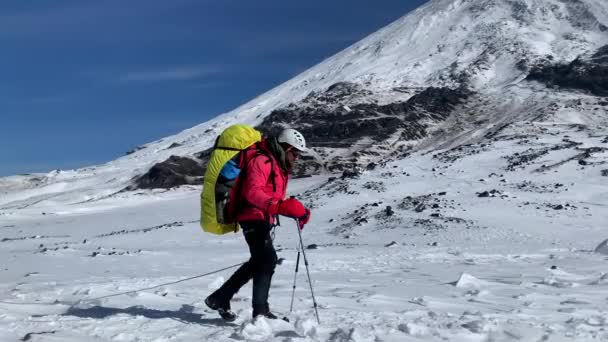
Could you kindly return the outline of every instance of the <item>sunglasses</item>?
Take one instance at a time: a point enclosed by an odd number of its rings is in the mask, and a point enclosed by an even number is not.
[[[286,152],[291,154],[296,157],[299,156],[299,152],[301,152],[293,147],[289,147]]]

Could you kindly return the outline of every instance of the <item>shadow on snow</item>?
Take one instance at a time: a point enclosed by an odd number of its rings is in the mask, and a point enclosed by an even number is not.
[[[165,319],[163,318],[173,319],[184,323],[205,324],[217,326],[234,326],[219,318],[203,318],[203,315],[191,312],[194,308],[188,305],[183,305],[178,311],[149,309],[142,306],[135,306],[124,308],[114,308],[99,306],[95,306],[87,308],[70,307],[62,316],[74,316],[84,318],[102,319],[111,316],[121,314],[125,314],[133,316],[141,316],[152,319]]]

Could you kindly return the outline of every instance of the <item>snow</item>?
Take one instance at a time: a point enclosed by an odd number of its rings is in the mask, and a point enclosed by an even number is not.
[[[33,340],[82,341],[445,341],[608,341],[608,319],[606,259],[608,184],[600,172],[608,162],[608,151],[601,150],[583,159],[589,164],[581,165],[576,158],[585,148],[606,147],[608,117],[588,111],[598,102],[593,96],[555,91],[534,83],[521,82],[525,75],[512,66],[521,56],[536,61],[548,53],[565,62],[608,43],[608,36],[591,27],[575,28],[566,14],[564,0],[526,0],[528,10],[520,13],[525,23],[514,18],[511,7],[522,1],[491,0],[435,0],[280,86],[218,118],[147,145],[133,153],[100,166],[0,178],[0,337],[0,341]],[[421,142],[409,157],[384,160],[377,167],[349,180],[333,174],[293,180],[288,190],[312,208],[313,218],[304,231],[305,246],[316,244],[319,248],[306,250],[321,322],[317,325],[305,271],[300,267],[293,312],[289,312],[297,243],[295,225],[287,218],[276,232],[275,246],[283,263],[276,268],[269,305],[280,317],[289,316],[291,323],[262,319],[251,321],[251,284],[237,294],[231,305],[240,318],[228,324],[204,306],[204,298],[230,276],[232,269],[185,281],[180,281],[246,261],[249,253],[241,234],[222,236],[207,235],[198,227],[200,185],[168,190],[121,191],[138,175],[173,154],[188,155],[207,149],[221,130],[234,122],[258,124],[270,111],[341,81],[360,81],[379,94],[382,104],[396,99],[392,87],[454,86],[451,72],[470,72],[477,91],[493,101],[476,118],[468,118],[467,108],[436,128],[434,140]],[[604,0],[584,0],[600,23],[608,25],[608,8]],[[516,121],[491,139],[483,139],[485,131]],[[493,191],[494,196],[478,197],[480,193]],[[551,102],[557,105],[549,112],[544,111]],[[569,140],[579,144],[562,147]],[[521,161],[528,154],[537,159]]]
[[[297,243],[296,227],[286,219],[276,233],[275,244],[283,261],[274,275],[270,300],[272,310],[292,321],[251,320],[251,288],[248,284],[231,302],[239,317],[235,323],[225,323],[205,306],[202,300],[229,276],[232,270],[175,284],[155,287],[243,262],[249,254],[241,234],[215,236],[203,233],[197,224],[199,187],[186,187],[164,192],[149,191],[85,203],[38,204],[48,213],[42,215],[36,204],[1,210],[2,215],[0,251],[0,341],[15,341],[33,332],[32,340],[91,341],[198,341],[202,340],[301,341],[482,341],[493,340],[602,341],[608,338],[605,328],[607,321],[605,255],[594,251],[596,246],[607,238],[604,222],[608,222],[608,186],[595,166],[580,167],[575,161],[561,165],[558,172],[535,172],[543,164],[555,164],[572,152],[555,150],[513,171],[506,171],[507,156],[559,142],[566,136],[587,146],[597,146],[602,137],[566,126],[524,122],[485,146],[470,146],[479,153],[447,152],[463,155],[449,164],[432,156],[444,152],[416,153],[411,157],[386,163],[354,179],[330,181],[326,176],[293,180],[289,191],[313,206],[313,217],[303,236],[305,245],[317,244],[319,248],[306,250],[322,324],[316,323],[306,276],[301,268],[295,295],[294,312],[289,312]],[[408,196],[415,198],[433,193],[424,211],[418,212],[400,204]],[[549,130],[530,145],[509,137],[515,134],[524,135],[539,129]],[[475,193],[496,188],[508,196],[480,198]],[[608,161],[606,153],[595,156],[597,162]],[[385,184],[378,190],[366,185],[372,182]],[[553,210],[552,204],[570,205],[563,210]],[[387,204],[395,211],[390,217],[385,214]],[[336,182],[343,182],[349,189],[342,191]],[[113,295],[152,287],[156,288],[119,295]],[[440,209],[432,209],[431,203],[440,203]]]
[[[298,335],[313,338],[317,335],[318,324],[313,319],[307,318],[298,318],[296,322],[295,323],[295,330]]]
[[[273,329],[265,318],[259,318],[251,322],[247,322],[243,324],[242,328],[240,333],[244,339],[252,341],[266,341],[272,337]]]

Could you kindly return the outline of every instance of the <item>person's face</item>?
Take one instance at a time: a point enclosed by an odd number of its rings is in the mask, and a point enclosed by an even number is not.
[[[289,146],[286,150],[286,157],[288,165],[291,167],[294,165],[299,156],[299,151],[293,147],[291,146]]]

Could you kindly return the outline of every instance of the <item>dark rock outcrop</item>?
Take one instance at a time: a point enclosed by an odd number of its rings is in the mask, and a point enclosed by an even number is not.
[[[313,91],[307,97],[302,100],[302,103],[307,104],[332,104],[343,103],[363,98],[372,95],[372,92],[364,89],[361,85],[351,82],[339,82],[330,86],[325,92]]]
[[[561,0],[565,7],[568,12],[568,19],[573,27],[579,28],[587,30],[593,30],[597,29],[601,32],[604,32],[608,30],[608,27],[607,27],[599,21],[593,12],[593,9],[587,4],[583,1],[579,0]]]
[[[597,63],[605,64],[608,63],[608,45],[606,45],[602,47],[591,57]]]
[[[546,64],[542,63],[532,68],[526,80],[537,81],[545,84],[549,87],[559,87],[569,89],[582,90],[597,96],[608,96],[608,46],[604,46],[589,58],[584,58],[580,57],[567,64]]]
[[[361,175],[362,174],[360,169],[356,168],[352,168],[354,169],[348,169],[343,171],[341,178],[344,179],[350,178],[351,179],[359,178]]]
[[[429,88],[414,96],[407,101],[381,105],[371,102],[348,106],[347,104],[339,105],[342,98],[346,97],[345,92],[352,91],[352,85],[347,86],[341,83],[331,87],[324,94],[316,94],[318,102],[313,102],[310,95],[298,105],[292,104],[284,108],[274,110],[257,128],[267,134],[276,134],[286,125],[297,128],[305,135],[310,146],[326,147],[348,147],[362,138],[369,138],[377,142],[385,140],[400,130],[405,130],[404,138],[411,140],[426,137],[426,126],[419,123],[420,119],[427,118],[439,121],[444,120],[453,111],[454,107],[472,94],[465,89]]]
[[[500,190],[492,189],[494,190],[479,192],[481,193],[477,193],[477,197],[483,198],[486,197],[498,197],[502,195],[502,193]]]
[[[145,148],[146,147],[140,146],[138,146],[126,152],[125,155],[129,155],[134,153]]]
[[[293,127],[303,132],[309,146],[330,148],[345,149],[357,146],[356,151],[329,160],[321,167],[318,160],[311,160],[298,165],[308,171],[325,167],[329,170],[334,171],[360,166],[360,157],[368,157],[375,159],[389,152],[373,151],[371,147],[391,139],[402,141],[410,141],[422,139],[427,136],[430,123],[443,121],[454,111],[455,107],[473,94],[464,88],[453,89],[447,88],[428,88],[405,101],[379,105],[375,100],[366,99],[370,92],[353,83],[342,82],[333,85],[324,92],[313,92],[300,102],[272,111],[257,128],[268,135],[278,134],[285,126]],[[371,161],[367,160],[365,166]]]
[[[127,190],[163,188],[167,189],[183,185],[198,185],[202,184],[202,178],[204,173],[204,169],[199,162],[189,158],[177,156],[172,156],[164,162],[155,164],[147,173],[135,180],[134,184]]]
[[[323,170],[334,171],[352,170],[366,165],[392,152],[391,148],[378,146],[385,144],[387,140],[412,141],[427,138],[429,125],[446,120],[459,104],[473,94],[465,88],[427,88],[405,101],[383,104],[379,104],[372,98],[374,94],[359,84],[347,82],[338,82],[322,92],[312,92],[303,100],[271,112],[257,128],[266,135],[275,135],[287,126],[300,130],[305,136],[310,147],[337,149],[344,149],[342,153],[332,156],[323,150],[317,156],[303,155],[293,171],[293,177],[303,177],[319,173]],[[141,177],[137,178],[127,190],[159,188],[169,188],[188,184],[201,185],[205,165],[213,149],[206,149],[189,158],[174,156],[163,162],[157,164]],[[168,147],[173,148],[180,145],[174,144]]]

